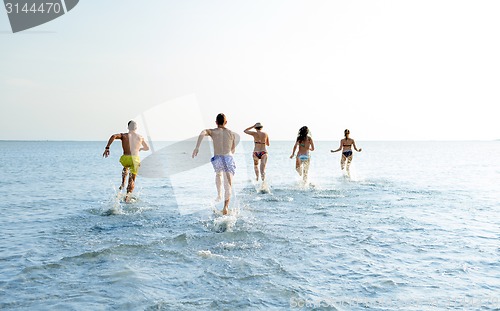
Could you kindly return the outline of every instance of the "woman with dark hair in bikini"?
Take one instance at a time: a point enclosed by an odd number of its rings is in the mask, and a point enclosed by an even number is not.
[[[293,148],[292,155],[290,156],[291,160],[294,157],[296,149],[298,148],[296,159],[296,170],[300,176],[304,176],[303,177],[304,182],[307,182],[308,177],[308,173],[310,162],[310,156],[309,151],[314,151],[314,143],[307,126],[304,126],[299,130],[296,142]]]
[[[340,141],[340,145],[338,149],[336,150],[331,150],[332,153],[335,152],[342,150],[341,166],[341,170],[343,170],[345,166],[346,167],[346,171],[349,176],[350,172],[350,166],[353,156],[352,147],[358,152],[362,152],[362,148],[357,149],[354,139],[353,139],[349,137],[350,131],[346,128],[344,132],[345,137]],[[347,167],[345,164],[347,159]]]
[[[265,170],[267,162],[268,156],[266,146],[270,146],[268,134],[262,131],[263,125],[260,123],[256,123],[256,124],[244,130],[245,133],[254,137],[254,145],[255,143],[253,154],[254,165],[254,169],[256,176],[256,180],[259,181],[259,161],[260,163],[260,176],[262,181],[266,180],[265,179]],[[257,131],[251,131],[251,129],[255,129]]]

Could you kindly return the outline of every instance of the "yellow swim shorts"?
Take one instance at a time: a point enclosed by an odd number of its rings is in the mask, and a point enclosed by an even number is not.
[[[140,158],[139,156],[123,155],[120,158],[120,163],[125,167],[130,168],[130,172],[137,175],[140,164]]]

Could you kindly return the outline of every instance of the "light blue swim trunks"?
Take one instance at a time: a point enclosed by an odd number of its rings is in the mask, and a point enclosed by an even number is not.
[[[216,173],[223,171],[224,172],[228,172],[234,175],[235,173],[236,165],[235,165],[233,157],[230,155],[216,155],[210,159]]]

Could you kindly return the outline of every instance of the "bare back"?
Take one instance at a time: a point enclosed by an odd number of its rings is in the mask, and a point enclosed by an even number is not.
[[[347,151],[352,150],[352,145],[354,144],[354,140],[350,138],[345,138],[341,140],[341,146],[343,151]]]
[[[214,155],[227,155],[235,152],[235,136],[233,132],[228,129],[224,128],[216,128],[209,130],[207,130],[207,134],[212,138],[214,150]]]
[[[309,137],[303,141],[297,141],[296,144],[299,148],[298,150],[298,154],[308,154],[309,152],[309,150],[314,150],[314,147],[312,149],[311,146],[314,146],[312,142],[312,139]]]
[[[267,151],[266,146],[267,146],[269,145],[269,141],[267,133],[260,131],[256,131],[258,132],[252,132],[251,134],[254,138],[254,151],[257,152],[263,151]]]
[[[128,133],[123,133],[122,132],[121,137],[117,137],[122,141],[123,154],[125,155],[129,155],[138,156],[140,150],[143,145],[144,141],[144,138],[140,135],[132,131]]]

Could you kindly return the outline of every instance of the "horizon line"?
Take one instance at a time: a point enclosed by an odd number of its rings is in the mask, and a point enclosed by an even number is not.
[[[394,140],[356,140],[362,142],[491,142],[500,141],[500,139],[479,140],[471,139],[442,139],[438,140],[424,139],[411,139],[407,140],[398,139]],[[52,139],[0,139],[0,142],[107,142],[107,140],[84,140]],[[153,142],[172,142],[187,141],[191,140],[196,141],[197,138],[190,138],[192,139],[172,140],[153,140]],[[334,140],[315,139],[316,142],[335,142],[339,141],[338,139]],[[287,140],[277,139],[271,141],[275,142],[292,142],[295,140]],[[252,142],[252,140],[243,140],[242,138],[241,142]]]

